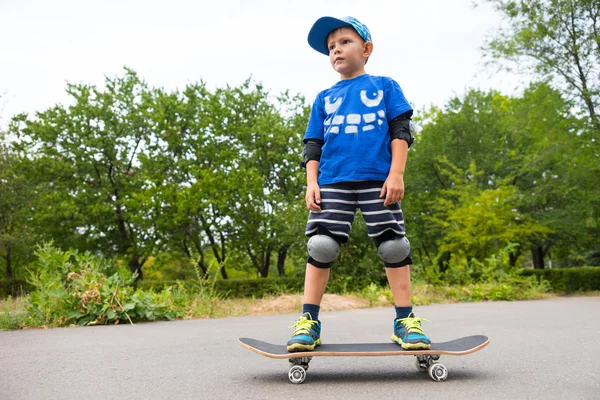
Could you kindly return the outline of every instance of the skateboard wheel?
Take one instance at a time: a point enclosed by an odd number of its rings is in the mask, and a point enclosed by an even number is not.
[[[447,368],[443,365],[438,363],[433,363],[435,364],[430,365],[428,369],[429,376],[435,381],[445,381],[448,376],[448,372]]]
[[[295,365],[290,368],[288,375],[290,382],[294,383],[295,384],[299,384],[303,383],[306,377],[306,369],[299,365]]]

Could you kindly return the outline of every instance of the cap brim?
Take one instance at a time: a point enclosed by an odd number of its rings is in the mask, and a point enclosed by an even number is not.
[[[313,25],[308,35],[308,43],[313,49],[325,55],[329,55],[329,53],[326,42],[326,38],[331,31],[346,26],[352,26],[351,24],[342,20],[332,17],[321,17]]]

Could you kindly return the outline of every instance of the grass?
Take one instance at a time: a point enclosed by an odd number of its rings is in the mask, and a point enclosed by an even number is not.
[[[185,319],[217,318],[295,313],[301,312],[302,302],[302,294],[295,293],[276,296],[267,296],[263,298],[225,299],[217,295],[211,298],[204,295],[190,295],[186,302]],[[437,286],[421,283],[414,283],[412,287],[412,301],[415,306],[422,305],[479,301],[544,299],[558,296],[536,287],[526,288],[497,283],[477,284],[461,286]],[[342,295],[325,294],[322,305],[322,311],[392,306],[393,299],[389,288],[382,288],[372,284],[361,291]],[[28,297],[0,299],[0,330],[8,330],[46,327],[31,318],[27,312]],[[577,294],[584,295],[599,296],[600,292]]]
[[[26,310],[26,297],[10,298],[0,300],[0,330],[11,330],[23,328],[28,326],[28,318]]]

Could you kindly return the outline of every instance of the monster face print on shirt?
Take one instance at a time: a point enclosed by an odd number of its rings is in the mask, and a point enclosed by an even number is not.
[[[380,126],[383,124],[385,116],[385,108],[378,108],[375,113],[370,111],[376,111],[373,108],[379,107],[383,98],[383,90],[377,90],[373,99],[369,98],[366,90],[360,90],[360,100],[364,106],[370,109],[363,114],[334,115],[339,108],[343,101],[343,98],[338,98],[332,103],[329,96],[325,96],[325,110],[329,118],[325,120],[324,125],[327,132],[338,135],[341,131],[346,134],[358,134],[359,131],[370,131],[376,128],[375,122]],[[342,126],[343,130],[339,130]]]
[[[391,154],[388,122],[400,115],[412,109],[406,100],[400,86],[390,78],[373,76],[365,74],[352,79],[340,81],[332,87],[321,92],[314,102],[304,140],[317,139],[324,141],[319,168],[319,184],[329,184],[347,181],[366,180],[386,180],[391,163]]]

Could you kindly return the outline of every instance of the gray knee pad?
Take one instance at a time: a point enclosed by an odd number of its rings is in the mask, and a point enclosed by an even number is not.
[[[337,256],[340,248],[338,242],[330,236],[322,235],[313,235],[309,240],[307,244],[308,249],[308,253],[310,257],[318,262],[323,264],[327,264],[332,263]]]
[[[394,264],[399,263],[406,259],[410,254],[410,244],[409,240],[405,237],[396,237],[391,240],[387,240],[381,243],[378,248],[378,253],[380,257],[385,263]]]

